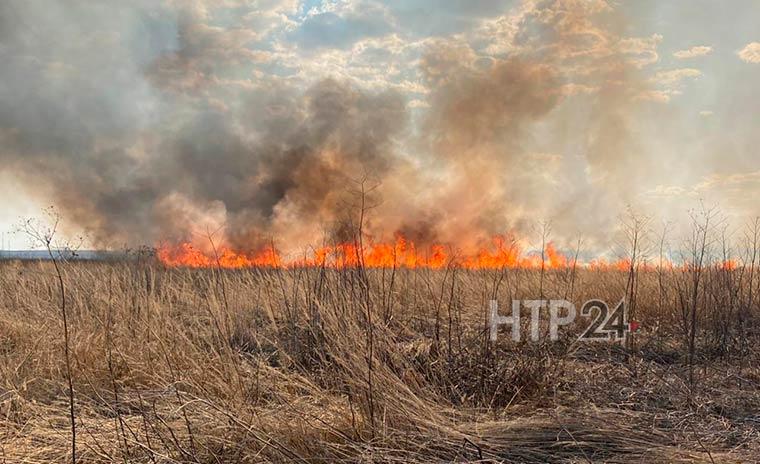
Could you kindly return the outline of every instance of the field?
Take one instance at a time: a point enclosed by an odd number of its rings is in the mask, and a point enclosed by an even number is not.
[[[457,269],[328,269],[316,268],[216,270],[170,269],[150,260],[127,262],[58,262],[12,262],[0,262],[0,463],[72,462],[72,416],[77,462],[194,463],[259,462],[504,462],[508,463],[661,462],[757,462],[760,458],[760,371],[758,367],[758,279],[753,267],[713,265],[696,268],[643,268],[634,273],[612,269],[511,269],[480,271]],[[631,316],[642,325],[627,348],[618,343],[576,341],[588,318],[561,330],[559,341],[513,342],[505,328],[495,343],[488,340],[487,307],[492,298],[506,309],[513,298],[566,298],[579,306],[590,297],[616,303],[625,295],[631,304]]]

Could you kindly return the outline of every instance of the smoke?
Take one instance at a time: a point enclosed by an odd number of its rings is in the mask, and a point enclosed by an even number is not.
[[[430,90],[430,108],[421,132],[425,151],[433,157],[431,163],[444,173],[445,182],[432,203],[448,210],[435,216],[436,233],[444,239],[462,243],[462,236],[480,242],[496,231],[518,231],[521,235],[534,234],[541,221],[552,221],[569,242],[577,234],[600,243],[614,226],[620,206],[633,202],[636,183],[651,171],[651,164],[636,136],[635,122],[640,104],[651,91],[649,81],[642,76],[641,68],[657,61],[656,47],[661,37],[625,38],[619,34],[626,22],[604,1],[549,0],[524,3],[510,37],[507,57],[486,59],[465,43],[454,40],[437,42],[422,59],[421,70]],[[562,153],[577,146],[575,159]]]
[[[498,231],[502,233],[524,214],[519,209],[523,198],[534,193],[521,190],[526,188],[525,170],[521,169],[526,153],[522,144],[528,135],[526,129],[533,123],[540,120],[555,108],[560,100],[558,90],[558,77],[552,68],[543,64],[517,58],[511,58],[490,64],[484,69],[478,69],[477,63],[461,58],[462,51],[442,46],[423,59],[423,73],[433,89],[430,110],[423,127],[426,148],[434,158],[433,163],[440,165],[446,180],[442,189],[436,193],[436,203],[453,213],[438,223],[441,236],[448,240],[473,235],[472,231]]]
[[[95,246],[154,244],[163,241],[194,240],[221,229],[226,242],[239,249],[255,249],[272,240],[301,245],[310,244],[358,209],[360,189],[368,190],[366,231],[377,238],[397,231],[424,243],[439,240],[465,245],[510,230],[525,230],[540,217],[570,224],[588,213],[575,205],[593,198],[600,187],[619,194],[621,181],[644,170],[628,122],[646,85],[636,71],[656,59],[656,39],[624,39],[615,33],[615,18],[605,1],[556,0],[523,2],[515,31],[496,38],[510,52],[503,56],[487,56],[464,39],[441,39],[430,43],[419,62],[420,81],[427,89],[427,109],[415,119],[399,91],[369,89],[344,78],[317,77],[304,86],[272,74],[243,80],[235,68],[267,59],[268,53],[248,46],[261,38],[259,32],[243,27],[208,26],[202,10],[145,2],[67,2],[66,7],[39,1],[7,1],[0,4],[0,148],[1,166],[58,206],[68,222],[86,230]],[[580,143],[575,134],[555,137],[555,147],[542,143],[541,129],[564,127],[573,95],[593,93]],[[540,149],[580,144],[585,164],[580,168],[563,161],[564,157]],[[599,179],[587,179],[586,167]]]

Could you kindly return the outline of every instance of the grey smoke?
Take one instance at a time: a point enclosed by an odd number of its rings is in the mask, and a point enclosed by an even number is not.
[[[567,70],[574,40],[596,27],[590,17],[597,11],[581,3],[538,2],[539,13],[526,18],[517,42],[540,44],[540,53],[515,52],[512,56],[484,61],[468,45],[445,40],[431,45],[419,64],[430,104],[416,134],[403,95],[392,90],[368,90],[342,79],[317,77],[305,90],[273,75],[259,76],[255,84],[232,71],[239,65],[257,61],[266,53],[247,46],[260,39],[255,30],[238,27],[223,31],[207,25],[198,11],[149,2],[71,1],[63,3],[13,0],[0,3],[0,165],[31,186],[41,198],[54,200],[68,222],[84,229],[96,245],[109,246],[146,244],[191,239],[206,226],[225,225],[226,240],[236,248],[249,249],[282,237],[311,244],[354,206],[357,178],[376,186],[367,231],[377,237],[399,231],[419,241],[480,241],[512,229],[525,229],[542,214],[552,213],[544,183],[535,180],[546,167],[529,149],[536,144],[531,128],[552,116],[563,101],[562,86],[570,81]],[[629,93],[609,97],[603,93],[592,111],[604,137],[596,138],[587,154],[589,164],[615,172],[617,153],[630,154],[625,116]],[[619,63],[602,55],[592,60],[595,66],[615,66]]]
[[[404,100],[395,92],[364,93],[346,83],[330,79],[320,81],[304,92],[281,88],[263,96],[251,94],[243,108],[230,110],[199,102],[190,103],[161,86],[175,83],[159,79],[174,65],[176,74],[196,67],[193,61],[212,63],[219,45],[197,40],[186,18],[178,18],[177,44],[150,17],[170,12],[138,7],[122,11],[129,19],[115,18],[111,11],[78,4],[69,10],[18,1],[0,4],[2,38],[0,80],[0,125],[3,138],[2,165],[38,188],[40,195],[54,198],[67,220],[85,228],[96,244],[143,243],[187,239],[194,217],[175,201],[177,194],[204,209],[223,204],[231,243],[239,247],[254,247],[267,238],[276,207],[287,205],[302,223],[332,220],[344,207],[336,191],[343,191],[350,179],[368,173],[379,181],[396,163],[392,142],[408,125]],[[159,54],[152,50],[155,45],[166,50]]]

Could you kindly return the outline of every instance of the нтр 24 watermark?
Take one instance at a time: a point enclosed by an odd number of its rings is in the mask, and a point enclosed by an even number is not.
[[[537,341],[541,338],[539,321],[542,309],[549,309],[549,337],[553,342],[559,338],[559,327],[569,325],[575,321],[577,314],[575,304],[565,300],[512,300],[512,316],[503,316],[498,314],[498,304],[496,300],[491,300],[489,324],[491,341],[497,340],[499,326],[504,325],[511,326],[512,341],[521,341],[521,307],[529,308],[531,312],[530,329],[530,340]],[[603,300],[593,299],[584,303],[580,311],[580,315],[587,318],[593,318],[590,325],[584,330],[579,339],[583,341],[624,341],[630,332],[635,331],[639,325],[634,321],[628,322],[627,308],[624,298],[611,310]]]

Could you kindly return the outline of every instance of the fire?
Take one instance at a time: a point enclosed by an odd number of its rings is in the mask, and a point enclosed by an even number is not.
[[[276,251],[270,247],[256,254],[239,253],[225,247],[218,251],[216,255],[209,255],[194,247],[189,243],[182,243],[174,246],[162,246],[157,249],[157,256],[162,263],[170,267],[180,267],[203,268],[211,267],[234,268],[259,267],[278,267],[284,265]]]
[[[502,236],[494,237],[490,246],[481,248],[472,253],[463,253],[441,244],[434,244],[427,247],[419,247],[413,242],[399,235],[393,243],[369,243],[362,246],[356,243],[345,243],[319,247],[300,257],[286,258],[271,246],[256,252],[240,252],[224,246],[212,253],[204,252],[187,242],[174,245],[163,245],[157,248],[157,257],[165,266],[198,268],[217,267],[226,268],[323,266],[334,268],[342,268],[363,266],[369,268],[389,268],[400,267],[412,269],[420,268],[441,269],[449,266],[470,269],[535,268],[556,269],[568,267],[571,261],[550,242],[546,246],[543,253],[532,253],[524,254],[515,242]]]
[[[595,259],[590,262],[588,267],[593,270],[598,270],[603,271],[610,270],[625,271],[629,271],[631,267],[631,261],[628,259],[620,259],[611,262],[601,258],[599,259]],[[645,269],[649,269],[646,264],[639,264],[638,269],[643,265]]]
[[[489,246],[484,246],[467,254],[441,243],[419,248],[414,242],[397,235],[395,242],[359,244],[355,243],[343,243],[315,248],[304,254],[296,257],[285,257],[271,245],[255,252],[243,252],[224,246],[213,252],[202,251],[189,243],[159,246],[156,253],[160,262],[169,267],[207,268],[216,267],[232,269],[263,267],[273,268],[306,267],[353,268],[362,266],[368,268],[444,269],[450,267],[473,270],[488,270],[510,268],[537,269],[568,269],[576,264],[591,270],[629,272],[631,268],[631,261],[625,258],[612,261],[601,258],[582,263],[578,263],[556,248],[553,242],[547,243],[542,251],[525,253],[512,238],[503,236],[494,236]],[[740,265],[737,261],[728,259],[717,263],[718,268],[727,271],[736,270]],[[653,262],[643,261],[636,264],[635,269],[649,271],[659,268]],[[665,269],[688,269],[686,264],[678,265],[666,260],[658,265]]]

